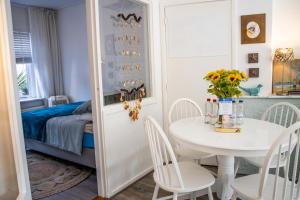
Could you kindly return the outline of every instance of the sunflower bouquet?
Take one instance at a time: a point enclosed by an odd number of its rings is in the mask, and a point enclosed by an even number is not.
[[[219,98],[224,98],[237,97],[241,96],[242,92],[239,89],[240,83],[248,80],[248,78],[245,72],[240,71],[236,70],[230,70],[220,69],[222,70],[213,71],[208,73],[204,78],[206,80],[210,82],[209,88],[208,91],[209,93],[215,95]]]

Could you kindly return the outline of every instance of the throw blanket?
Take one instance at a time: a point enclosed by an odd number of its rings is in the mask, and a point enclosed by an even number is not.
[[[27,139],[33,139],[38,140],[44,142],[46,141],[46,123],[49,119],[54,117],[72,115],[72,112],[79,106],[84,102],[75,102],[77,103],[72,103],[58,106],[52,107],[45,109],[36,110],[28,112],[23,112],[22,115],[22,121],[23,125],[24,137]]]
[[[63,150],[72,152],[78,155],[81,155],[82,151],[83,134],[84,134],[85,125],[90,122],[90,121],[83,119],[82,119],[80,115],[71,115],[69,116],[57,117],[49,119],[46,126],[47,136],[46,143],[50,145],[58,148]]]

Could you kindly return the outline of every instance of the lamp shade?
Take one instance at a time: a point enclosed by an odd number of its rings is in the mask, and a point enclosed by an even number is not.
[[[294,60],[294,52],[292,48],[279,48],[275,50],[274,60],[275,62],[279,62],[286,63]]]

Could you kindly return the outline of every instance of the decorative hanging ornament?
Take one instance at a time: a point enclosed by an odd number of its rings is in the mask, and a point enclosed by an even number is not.
[[[129,116],[133,122],[134,121],[140,120],[139,119],[140,110],[142,109],[141,103],[142,105],[142,101],[146,94],[145,91],[144,85],[143,83],[140,87],[136,88],[134,88],[130,91],[129,91],[126,89],[121,89],[121,94],[120,101],[123,102],[123,106],[124,110],[128,110],[129,112]],[[134,99],[136,101],[131,101]]]

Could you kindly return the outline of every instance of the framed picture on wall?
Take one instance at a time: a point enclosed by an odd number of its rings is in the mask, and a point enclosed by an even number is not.
[[[247,15],[241,16],[241,44],[250,44],[261,43],[265,43],[266,39],[266,14],[256,14],[254,15]]]
[[[258,63],[259,61],[259,54],[257,53],[249,53],[248,56],[248,63],[250,64],[254,63]]]
[[[258,78],[259,76],[259,68],[249,68],[249,78]]]

